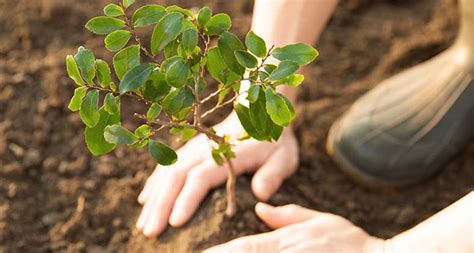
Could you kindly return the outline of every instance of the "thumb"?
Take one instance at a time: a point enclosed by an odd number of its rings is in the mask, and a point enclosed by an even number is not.
[[[279,207],[276,207],[260,202],[255,206],[255,210],[259,218],[270,227],[273,229],[277,229],[285,226],[301,222],[308,220],[318,215],[319,212],[304,208],[295,204],[291,204]]]
[[[251,186],[254,193],[257,198],[263,201],[267,200],[278,190],[282,183],[285,179],[296,171],[298,162],[298,154],[288,154],[287,150],[282,148],[278,148],[268,159],[256,172],[252,180]]]

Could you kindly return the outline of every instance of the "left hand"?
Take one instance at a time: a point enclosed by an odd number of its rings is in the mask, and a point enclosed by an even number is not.
[[[235,253],[242,252],[248,253],[267,252],[342,252],[346,253],[353,252],[383,252],[384,248],[384,240],[370,236],[367,233],[344,218],[336,215],[311,210],[295,205],[288,205],[280,207],[274,207],[262,203],[258,203],[255,208],[257,214],[267,225],[276,230],[271,232],[239,238],[218,246],[213,247],[204,251],[206,253],[224,253],[231,252]]]

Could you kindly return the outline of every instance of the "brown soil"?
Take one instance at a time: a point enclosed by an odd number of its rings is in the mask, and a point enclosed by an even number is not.
[[[64,55],[74,53],[79,44],[91,48],[100,56],[110,60],[111,55],[104,51],[101,37],[89,35],[82,26],[91,16],[99,14],[102,6],[108,1],[87,0],[81,1],[64,0],[18,1],[0,0],[0,252],[189,252],[220,243],[236,237],[269,230],[253,214],[254,197],[249,190],[249,177],[240,177],[237,188],[239,213],[232,220],[222,216],[225,203],[223,188],[212,192],[190,224],[180,229],[169,228],[159,239],[146,239],[133,228],[140,209],[136,197],[154,166],[146,151],[119,148],[111,154],[97,158],[88,153],[84,143],[79,115],[68,112],[66,105],[74,84],[65,76]],[[296,129],[301,148],[301,163],[298,171],[270,201],[274,204],[296,203],[307,207],[335,213],[344,216],[374,235],[387,238],[407,229],[447,206],[474,188],[474,141],[448,164],[441,173],[418,185],[399,190],[381,191],[368,190],[355,184],[340,171],[327,155],[324,146],[329,127],[348,107],[358,97],[388,76],[431,57],[449,46],[456,35],[458,14],[455,0],[346,0],[341,3],[317,46],[321,53],[320,58],[308,68],[308,76],[302,92],[300,109]],[[229,12],[234,20],[233,31],[242,37],[249,28],[253,4],[251,0],[229,1],[168,1],[153,1],[165,4],[175,3],[189,7],[205,4],[220,12]],[[218,116],[208,123],[219,121]]]

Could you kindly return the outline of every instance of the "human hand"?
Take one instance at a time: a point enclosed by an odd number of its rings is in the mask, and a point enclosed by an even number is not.
[[[205,136],[199,135],[190,141],[177,151],[179,159],[173,166],[158,166],[149,178],[138,198],[139,203],[144,206],[136,224],[137,228],[147,236],[156,236],[163,232],[168,223],[174,226],[181,226],[189,220],[209,191],[223,183],[227,177],[226,169],[217,165],[211,157],[211,150],[209,142]],[[257,198],[264,201],[269,199],[278,189],[283,181],[296,170],[298,162],[298,148],[296,140],[291,129],[285,129],[278,142],[262,142],[251,139],[240,142],[234,148],[237,157],[232,160],[236,174],[250,173],[255,172],[252,182],[252,189]],[[232,114],[224,122],[216,126],[216,131],[234,137],[239,137],[243,135],[244,131],[236,115]]]
[[[311,210],[295,205],[287,205],[280,207],[274,207],[262,203],[258,203],[255,208],[256,213],[267,225],[276,230],[271,232],[239,238],[218,246],[213,247],[204,251],[206,253],[224,253],[231,252],[236,253],[243,252],[247,253],[268,252],[309,252],[313,253],[322,252],[342,252],[346,253],[353,252],[383,252],[384,248],[384,240],[370,236],[363,230],[342,217],[335,215]]]

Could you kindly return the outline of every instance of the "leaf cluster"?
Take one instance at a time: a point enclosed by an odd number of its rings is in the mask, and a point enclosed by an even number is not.
[[[201,119],[228,104],[232,104],[248,136],[260,140],[272,141],[279,139],[283,128],[289,125],[295,117],[295,110],[291,102],[275,89],[280,85],[299,86],[305,78],[296,72],[298,68],[311,62],[317,57],[318,52],[308,44],[299,43],[276,48],[267,46],[264,40],[250,30],[243,41],[230,31],[232,25],[230,17],[223,13],[213,14],[211,9],[204,7],[197,14],[177,6],[145,5],[132,10],[135,0],[123,0],[117,4],[111,3],[104,7],[104,15],[90,19],[85,27],[94,34],[103,35],[105,48],[114,54],[111,65],[102,59],[97,59],[92,51],[80,46],[77,53],[66,57],[67,74],[77,85],[68,107],[72,111],[78,111],[85,126],[85,141],[90,152],[95,155],[107,154],[120,144],[135,147],[148,147],[153,158],[162,165],[169,165],[177,161],[177,156],[174,150],[153,137],[157,133],[167,128],[170,133],[179,135],[183,143],[198,133],[204,134],[219,145],[211,153],[218,164],[233,156],[232,148],[225,136],[218,136],[213,130],[201,125]],[[147,105],[147,115],[137,115],[144,123],[132,131],[121,125],[121,100],[123,96],[131,96]],[[207,86],[205,77],[209,74],[219,87],[206,97],[202,97],[202,90]],[[149,29],[152,38],[148,44],[143,44],[135,31],[139,29]],[[209,111],[201,112],[202,104],[212,100],[213,96],[218,96],[218,101]],[[250,81],[250,88],[244,94],[240,90],[240,83],[244,80]],[[248,106],[236,102],[237,96],[244,96],[248,101]],[[265,63],[270,56],[280,61],[278,65]]]

